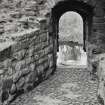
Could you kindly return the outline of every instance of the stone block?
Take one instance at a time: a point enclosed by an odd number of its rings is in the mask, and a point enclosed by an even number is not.
[[[40,43],[40,37],[38,36],[34,36],[30,42],[32,42],[29,44],[35,45],[39,43]]]
[[[44,64],[44,71],[47,72],[45,71],[49,70],[49,61],[47,60],[48,61],[44,62],[43,66]]]
[[[35,53],[36,52],[42,49],[42,43],[38,43],[38,45],[37,43],[35,47],[34,48]]]
[[[49,67],[51,68],[53,65],[53,54],[49,54],[48,57]]]
[[[52,74],[53,70],[53,68],[50,68],[46,71],[45,78],[46,79]]]
[[[11,67],[7,67],[9,68],[4,71],[8,73],[7,75],[9,76],[13,75],[13,71],[14,71]],[[6,71],[7,70],[9,71]]]
[[[47,55],[48,55],[49,51],[49,46],[44,49],[44,54]]]
[[[49,52],[52,52],[54,47],[54,45],[52,43],[49,47]]]
[[[17,61],[15,68],[16,71],[20,71],[21,69],[25,68],[26,64],[25,60],[23,60],[18,62]]]
[[[7,68],[11,66],[11,59],[8,59],[7,57],[7,59],[3,61],[3,64],[5,68]]]
[[[25,65],[27,65],[32,63],[36,60],[35,59],[32,55],[32,57],[29,57],[25,59]]]
[[[52,44],[53,42],[53,37],[51,35],[49,38],[49,44]]]
[[[27,67],[21,70],[21,75],[22,77],[28,75],[31,71],[29,67]]]
[[[25,84],[24,89],[24,91],[25,93],[31,91],[34,87],[33,83],[27,83],[29,84]]]
[[[11,57],[12,53],[11,50],[11,46],[8,46],[4,44],[5,45],[1,44],[0,43],[1,46],[0,47],[3,47],[1,48],[0,49],[0,61],[2,61],[6,59]]]
[[[44,49],[41,49],[43,50],[39,50],[38,52],[35,52],[35,57],[34,55],[35,59],[37,59],[37,60],[45,55],[44,53]]]
[[[31,63],[29,67],[31,71],[35,71],[36,67],[36,65],[34,61],[32,64]]]
[[[102,17],[98,17],[94,16],[93,19],[93,23],[105,23],[105,18]]]
[[[0,67],[1,69],[4,68],[4,61],[0,62]]]
[[[17,60],[21,60],[25,58],[23,57],[27,57],[24,55],[28,52],[27,51],[26,49],[23,49],[19,51],[15,53],[14,53],[12,57]]]
[[[40,64],[48,60],[48,58],[49,57],[45,56],[41,58],[40,58],[38,62]]]
[[[18,90],[20,90],[24,88],[25,82],[25,78],[23,76],[16,84],[17,91]]]
[[[40,26],[41,33],[42,32],[46,30],[48,26],[47,25],[47,19],[44,17],[38,17],[37,20],[39,22]]]
[[[0,75],[3,75],[5,71],[2,69],[0,69]]]
[[[25,31],[19,33],[13,34],[12,33],[9,37],[14,40],[18,42],[23,40],[27,40],[26,39],[34,37],[34,36],[39,34],[39,29],[38,28],[34,28],[34,29],[25,30]]]
[[[37,20],[40,24],[43,23],[41,24],[45,24],[47,20],[46,19],[45,17],[38,17]]]
[[[48,43],[50,42],[46,41],[42,43],[42,48],[44,48],[48,46],[50,44]]]
[[[41,42],[35,45],[34,50],[37,51],[41,50],[49,45],[48,41],[42,42],[41,40]]]
[[[26,83],[35,83],[33,82],[37,81],[38,77],[38,75],[36,71],[32,71],[26,78]]]
[[[12,46],[12,50],[14,53],[20,50],[22,50],[28,47],[29,45],[29,41],[26,40],[18,42]]]
[[[41,65],[37,66],[36,69],[38,73],[38,75],[43,74],[44,71],[44,67],[42,63]]]
[[[47,55],[47,54],[52,52],[53,50],[53,45],[50,45],[44,49],[44,54]]]
[[[15,94],[17,89],[15,84],[12,84],[12,86],[10,92],[11,95]]]
[[[36,15],[34,11],[27,11],[27,13],[26,11],[24,15],[29,16],[35,16]]]
[[[50,15],[49,11],[46,9],[47,10],[43,10],[39,11],[41,15],[43,15],[45,17],[49,17]]]
[[[29,47],[28,54],[29,52],[29,57],[33,56],[34,54],[34,47],[33,45],[30,49]]]
[[[44,42],[48,40],[47,37],[48,39],[47,34],[48,33],[42,33],[42,35],[40,35],[40,42]]]
[[[21,14],[18,12],[11,12],[10,15],[12,18],[21,18]]]
[[[16,83],[17,83],[17,82],[21,77],[22,76],[22,72],[21,71],[17,71],[13,76],[13,82]]]

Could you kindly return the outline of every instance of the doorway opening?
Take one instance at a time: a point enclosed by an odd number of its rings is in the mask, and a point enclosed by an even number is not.
[[[86,53],[83,49],[84,40],[83,39],[83,20],[81,16],[76,12],[70,11],[65,13],[60,17],[59,22],[59,41],[58,39],[59,45],[59,52],[57,54],[57,66],[65,66],[63,65],[68,66],[77,67],[81,67],[81,66],[86,68],[87,66],[87,55]]]

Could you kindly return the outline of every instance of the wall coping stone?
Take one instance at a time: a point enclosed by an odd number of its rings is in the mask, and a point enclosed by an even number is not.
[[[1,43],[0,44],[0,52],[1,52],[6,49],[15,44],[17,42],[10,40],[12,41],[8,41]]]
[[[47,20],[46,17],[37,17],[37,21],[42,22]]]
[[[30,33],[39,33],[39,28],[35,28],[33,29],[29,29],[22,32],[19,32],[14,34],[10,34],[9,37],[11,39],[14,41],[18,41],[23,39],[27,37],[31,37]],[[4,35],[7,36],[9,35]]]

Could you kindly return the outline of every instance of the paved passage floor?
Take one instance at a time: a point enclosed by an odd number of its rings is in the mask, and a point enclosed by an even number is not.
[[[100,105],[97,101],[96,93],[97,91],[97,80],[95,81],[91,81],[90,78],[89,73],[86,69],[76,68],[58,68],[54,75],[47,80],[43,82],[33,90],[32,91],[22,95],[17,98],[11,105]]]

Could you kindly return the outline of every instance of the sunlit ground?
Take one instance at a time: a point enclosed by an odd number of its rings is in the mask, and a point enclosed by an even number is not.
[[[82,47],[83,43],[83,20],[81,16],[77,13],[72,11],[68,12],[66,12],[66,13],[62,15],[59,21],[59,42],[62,42],[62,44],[60,44],[59,48],[59,52],[57,54],[58,58],[57,61],[57,65],[59,66],[70,67],[74,67],[76,68],[81,67],[81,66],[86,68],[87,66],[87,57],[86,52],[83,51],[83,45]],[[67,43],[69,42],[73,42],[71,46],[71,44],[68,45]],[[77,45],[74,44],[76,41]],[[67,42],[66,44],[63,42]]]
[[[81,66],[86,68],[87,66],[87,58],[86,51],[85,53],[81,47],[79,47],[81,48],[77,47],[77,50],[73,51],[77,53],[73,54],[75,53],[72,53],[72,48],[67,47],[69,46],[64,45],[62,49],[61,45],[59,48],[59,52],[57,54],[57,58],[58,56],[57,61],[57,65],[60,66],[64,66],[77,67],[81,67]]]

